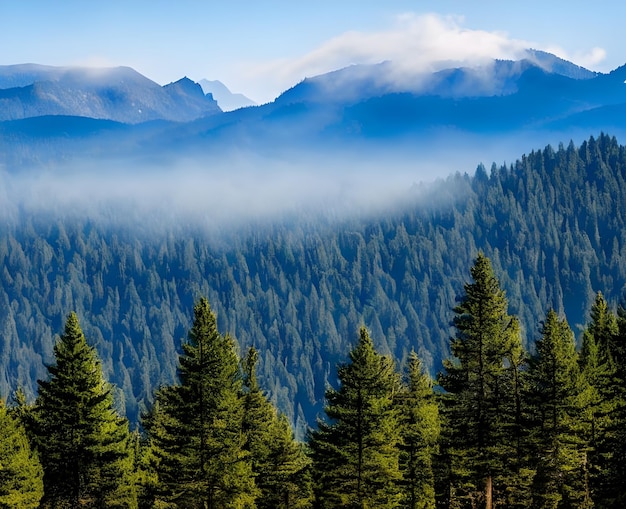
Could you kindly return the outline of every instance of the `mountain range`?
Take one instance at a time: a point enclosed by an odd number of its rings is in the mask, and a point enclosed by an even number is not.
[[[211,96],[204,95],[201,86],[186,78],[162,87],[129,67],[103,68],[55,67],[31,64],[0,66],[0,121],[55,115],[72,116],[111,120],[124,123],[133,124],[159,119],[182,122],[217,113],[221,111]]]
[[[180,154],[212,156],[229,150],[287,156],[293,153],[319,154],[340,151],[350,155],[384,151],[418,153],[425,159],[439,159],[449,169],[444,174],[457,170],[458,160],[439,143],[441,139],[453,140],[465,148],[467,157],[486,162],[514,157],[529,147],[573,139],[577,141],[604,130],[619,135],[623,133],[622,111],[626,108],[626,66],[607,74],[595,73],[547,53],[529,50],[525,58],[517,61],[493,61],[477,67],[449,69],[430,74],[406,72],[390,62],[366,66],[354,66],[303,80],[267,104],[222,112],[211,94],[205,94],[201,86],[186,79],[162,87],[128,68],[94,70],[26,65],[0,67],[0,131],[13,142],[0,144],[4,166],[10,169],[55,158],[63,160],[96,151],[116,158],[125,157],[158,159],[176,158]]]

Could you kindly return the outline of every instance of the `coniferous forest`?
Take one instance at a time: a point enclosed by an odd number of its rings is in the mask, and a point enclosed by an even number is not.
[[[0,504],[9,507],[275,507],[616,508],[624,506],[626,403],[626,312],[620,304],[625,285],[626,148],[605,134],[576,146],[545,147],[508,166],[479,167],[474,176],[456,174],[440,184],[438,200],[421,200],[419,186],[382,219],[363,215],[335,222],[314,217],[255,227],[219,241],[204,240],[200,231],[137,235],[94,220],[53,221],[17,213],[5,223],[0,237],[3,395],[12,395],[0,408]]]
[[[289,422],[270,402],[256,379],[257,349],[251,348],[241,360],[232,337],[220,333],[208,301],[202,297],[194,307],[193,323],[178,359],[179,382],[158,388],[152,408],[142,416],[142,431],[130,431],[127,419],[115,412],[111,386],[104,380],[98,355],[86,340],[75,313],[70,314],[54,351],[56,363],[48,367],[48,379],[39,381],[39,394],[31,406],[19,391],[11,407],[0,406],[0,503],[4,507],[63,508],[67,507],[278,508],[436,508],[548,508],[620,508],[626,503],[626,490],[623,483],[626,454],[626,393],[624,382],[626,359],[626,310],[611,311],[601,293],[596,296],[579,350],[567,319],[550,308],[543,320],[532,355],[523,348],[518,318],[509,314],[507,298],[487,256],[479,252],[454,312],[451,352],[435,382],[425,371],[418,355],[412,351],[405,367],[399,369],[392,357],[378,352],[368,330],[363,326],[345,361],[337,365],[338,386],[327,388],[325,413],[303,443],[296,441]]]

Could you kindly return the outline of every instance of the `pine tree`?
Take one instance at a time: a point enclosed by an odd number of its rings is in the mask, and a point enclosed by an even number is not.
[[[309,461],[302,446],[295,441],[290,425],[284,416],[278,414],[276,410],[263,394],[258,384],[256,373],[257,351],[252,346],[244,360],[244,382],[245,388],[243,429],[247,437],[246,448],[249,452],[256,485],[259,489],[260,493],[256,503],[258,509],[280,509],[309,507],[312,496],[309,469]]]
[[[39,382],[39,392],[33,412],[33,426],[34,436],[44,471],[44,492],[43,507],[136,507],[136,501],[130,466],[129,434],[127,421],[119,417],[114,409],[111,387],[105,382],[95,350],[87,344],[75,313],[71,313],[67,318],[64,333],[54,347],[56,364],[48,367],[51,379]]]
[[[411,509],[435,509],[435,497],[434,478],[432,464],[433,456],[436,452],[440,431],[440,424],[438,407],[433,390],[432,380],[423,370],[420,359],[413,350],[409,357],[407,383],[399,399],[401,425],[400,464],[403,477],[401,484],[402,488],[402,506]]]
[[[572,507],[583,508],[592,506],[587,487],[587,446],[580,419],[585,389],[579,368],[573,333],[565,320],[560,320],[554,310],[549,310],[542,327],[540,339],[536,342],[536,354],[532,359],[529,370],[531,407],[533,419],[532,438],[537,471],[533,485],[533,507],[544,509]]]
[[[626,476],[626,312],[623,307],[619,307],[617,315],[618,333],[615,337],[612,352],[615,368],[612,378],[611,386],[613,391],[611,410],[609,416],[609,424],[600,445],[604,461],[603,468],[599,477],[598,489],[594,497],[597,507],[609,509],[620,509],[626,506],[626,487],[624,483]]]
[[[326,393],[327,404],[325,411],[330,421],[318,421],[318,429],[311,432],[309,444],[312,456],[317,506],[323,508],[390,508],[398,506],[400,497],[398,484],[401,478],[399,467],[399,419],[394,401],[399,388],[399,379],[391,359],[376,352],[366,329],[361,327],[359,341],[350,354],[350,362],[339,366],[338,375],[340,386],[337,390],[329,389]]]
[[[160,500],[172,503],[175,507],[216,509],[253,507],[257,494],[248,453],[245,449],[246,436],[243,430],[243,399],[241,374],[233,340],[217,331],[216,319],[206,299],[202,298],[194,307],[194,321],[179,361],[180,385],[161,388],[157,395],[158,410],[146,424],[155,457],[158,480],[153,487]]]
[[[590,426],[590,487],[594,501],[598,507],[605,508],[622,507],[626,497],[626,489],[623,488],[624,480],[626,454],[623,440],[626,436],[623,430],[626,423],[626,390],[624,383],[626,373],[624,369],[626,336],[624,316],[616,316],[609,308],[602,294],[598,293],[590,312],[590,321],[583,335],[583,353],[580,360],[590,390],[589,404],[586,410]]]
[[[446,393],[442,399],[443,411],[446,422],[446,440],[450,460],[451,492],[453,498],[471,506],[490,508],[499,503],[505,503],[510,487],[505,484],[511,477],[509,462],[516,443],[516,428],[515,395],[511,370],[519,369],[519,362],[513,362],[512,354],[521,350],[518,321],[507,314],[507,300],[488,258],[480,252],[470,272],[474,282],[464,285],[465,292],[455,310],[454,324],[458,332],[450,345],[454,358],[444,361],[445,372],[441,374],[439,380]]]
[[[12,415],[7,409],[3,400],[0,400],[0,509],[34,509],[38,507],[43,494],[43,471],[37,453],[31,449],[25,429],[17,416]]]
[[[616,363],[618,330],[617,317],[609,308],[602,294],[598,292],[590,311],[590,320],[583,334],[583,344],[580,357],[580,363],[587,385],[586,406],[583,414],[586,418],[589,432],[589,458],[590,490],[595,501],[601,502],[605,497],[603,492],[612,490],[612,486],[607,485],[608,464],[613,453],[614,442],[612,438],[614,425],[612,421],[617,402],[615,396],[619,390],[619,385],[616,381],[617,367]]]

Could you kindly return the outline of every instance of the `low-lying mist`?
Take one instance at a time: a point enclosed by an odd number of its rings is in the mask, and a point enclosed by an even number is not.
[[[457,189],[449,177],[457,173],[472,175],[478,165],[509,164],[531,149],[541,149],[546,145],[533,146],[532,140],[476,137],[453,137],[454,144],[444,134],[426,141],[374,147],[364,144],[317,152],[297,149],[261,153],[241,150],[222,151],[213,155],[164,157],[160,160],[124,158],[87,158],[25,169],[0,172],[0,211],[5,220],[34,216],[56,220],[82,219],[117,227],[129,227],[134,232],[160,232],[174,228],[190,228],[210,233],[231,232],[239,226],[265,224],[281,220],[322,218],[333,221],[390,213],[407,206],[445,204],[463,194],[467,188]]]
[[[65,220],[76,218],[100,222],[116,226],[128,226],[149,232],[176,226],[186,226],[211,232],[227,230],[244,224],[269,222],[300,215],[319,216],[333,220],[380,213],[414,201],[438,200],[432,189],[442,169],[434,167],[432,163],[395,158],[336,160],[331,158],[306,156],[300,161],[241,156],[227,159],[199,161],[182,159],[166,165],[140,166],[123,161],[88,161],[49,168],[0,174],[0,210],[7,221],[22,214]]]

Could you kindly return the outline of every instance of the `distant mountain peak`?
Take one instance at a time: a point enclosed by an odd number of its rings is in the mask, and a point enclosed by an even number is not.
[[[525,59],[526,60],[548,72],[562,75],[574,79],[591,79],[599,75],[598,74],[583,67],[568,61],[548,52],[534,49],[527,49]]]
[[[165,89],[170,89],[194,95],[205,95],[200,84],[197,83],[185,76],[177,81],[168,84],[163,87]]]
[[[256,103],[244,95],[239,93],[232,93],[220,80],[212,80],[202,79],[199,83],[206,95],[210,94],[217,102],[220,108],[224,111],[230,111],[250,106],[255,106]]]
[[[90,67],[58,67],[33,64],[20,64],[0,67],[0,94],[2,101],[0,112],[0,121],[54,115],[75,116],[111,120],[124,123],[140,123],[153,120],[168,120],[184,122],[221,112],[215,101],[205,95],[200,85],[186,77],[163,87],[135,70],[127,66],[94,68]]]

